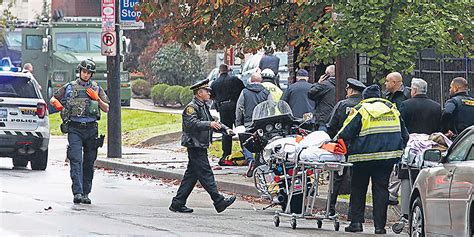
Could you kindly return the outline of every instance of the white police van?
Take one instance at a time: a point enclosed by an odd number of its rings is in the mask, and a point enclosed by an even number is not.
[[[0,157],[12,157],[14,167],[26,167],[29,161],[33,170],[45,170],[47,166],[48,156],[48,148],[50,136],[50,129],[48,117],[47,105],[43,98],[39,89],[39,85],[30,73],[12,72],[2,72],[0,74]]]

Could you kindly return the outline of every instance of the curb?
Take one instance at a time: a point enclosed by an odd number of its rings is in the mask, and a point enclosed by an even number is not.
[[[96,168],[97,167],[110,169],[137,174],[153,176],[159,178],[181,180],[183,176],[182,174],[161,170],[147,168],[128,164],[125,164],[111,160],[105,160],[111,158],[98,158],[95,163]],[[256,190],[254,186],[220,180],[215,180],[220,190],[234,193],[240,195],[249,195],[255,197],[261,197],[261,194]],[[349,202],[345,200],[338,200],[336,206],[337,213],[347,213],[349,209]],[[399,218],[393,210],[389,206],[388,210],[387,221],[397,221]],[[373,219],[373,207],[370,205],[366,205],[365,214],[365,218],[369,219]],[[316,197],[315,201],[315,205],[319,207],[326,207],[326,198],[320,197]]]

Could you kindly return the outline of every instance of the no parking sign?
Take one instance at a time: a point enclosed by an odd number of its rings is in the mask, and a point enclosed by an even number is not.
[[[111,31],[107,32],[102,32],[101,39],[101,54],[104,56],[116,56],[116,35],[115,31]]]

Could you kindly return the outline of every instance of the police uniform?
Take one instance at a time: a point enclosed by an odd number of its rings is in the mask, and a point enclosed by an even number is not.
[[[367,87],[361,82],[352,78],[347,78],[347,87],[360,92],[360,93],[351,95],[346,99],[339,101],[335,106],[333,110],[328,125],[327,123],[328,133],[330,137],[334,137],[337,133],[342,127],[345,120],[348,116],[352,108],[358,104],[362,99],[361,92]],[[331,198],[331,202],[330,211],[332,215],[335,214],[335,206],[337,201],[337,197],[340,193],[341,188],[343,183],[344,177],[349,172],[349,168],[345,167],[342,176],[336,173],[334,177],[334,192]]]
[[[389,196],[388,189],[389,177],[394,164],[401,155],[404,147],[408,139],[408,133],[397,109],[395,105],[387,100],[380,98],[370,98],[362,101],[353,109],[344,123],[343,127],[338,134],[338,137],[349,143],[348,154],[348,161],[353,163],[353,172],[352,176],[350,206],[352,216],[350,226],[346,227],[346,232],[361,232],[364,221],[364,214],[368,184],[371,178],[374,210],[374,218],[375,234],[381,234],[386,233],[385,226],[386,224],[388,200]],[[363,96],[366,98],[365,93],[368,89],[371,90],[376,87],[377,95],[380,95],[380,90],[378,86],[373,85],[364,90]]]
[[[60,112],[63,120],[62,130],[68,134],[68,138],[67,157],[70,163],[70,176],[72,180],[72,191],[75,197],[73,203],[85,203],[90,204],[90,200],[87,196],[91,191],[94,170],[93,169],[94,163],[97,157],[97,151],[99,143],[97,120],[100,119],[100,109],[97,101],[92,100],[85,91],[90,88],[97,92],[101,100],[106,103],[109,103],[107,96],[102,88],[96,82],[92,81],[84,82],[77,78],[76,80],[68,83],[60,88],[55,92],[54,97],[64,105],[64,109]],[[95,63],[86,60],[80,63],[87,62],[93,64],[93,68],[88,68],[90,72],[95,72]],[[81,63],[78,67],[79,71],[87,68],[81,67]]]
[[[446,101],[442,115],[441,119],[444,133],[450,130],[456,135],[459,135],[464,129],[474,124],[474,98],[464,91],[456,94]]]
[[[198,180],[209,194],[214,203],[217,212],[222,212],[235,201],[235,196],[230,198],[226,198],[218,192],[213,173],[209,163],[207,150],[212,140],[212,132],[211,123],[213,119],[209,111],[208,105],[204,102],[195,97],[184,109],[182,116],[182,132],[181,145],[187,147],[189,161],[184,175],[176,195],[173,199],[169,209],[174,212],[193,212],[193,210],[185,206],[187,200]],[[191,90],[198,90],[202,88],[210,90],[208,86],[208,80],[204,80],[191,86]],[[222,127],[219,132],[226,132],[229,128],[221,124]]]

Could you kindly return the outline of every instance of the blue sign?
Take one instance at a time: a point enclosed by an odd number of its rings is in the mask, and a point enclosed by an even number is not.
[[[123,29],[141,29],[145,28],[143,22],[138,22],[136,21],[137,17],[140,17],[141,13],[140,11],[135,11],[134,9],[135,5],[139,3],[139,0],[120,0],[120,22]]]

